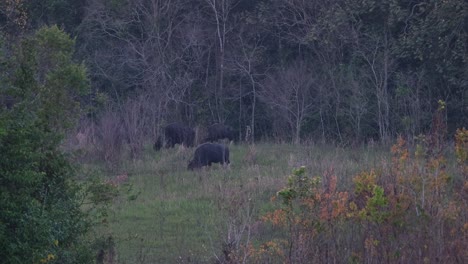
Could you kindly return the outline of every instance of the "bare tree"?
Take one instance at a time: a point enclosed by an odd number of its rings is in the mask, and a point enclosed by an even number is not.
[[[347,108],[345,111],[345,115],[350,119],[350,125],[354,131],[354,136],[357,141],[360,141],[362,136],[362,127],[363,119],[365,115],[368,111],[369,103],[368,98],[366,95],[366,91],[365,86],[361,84],[358,74],[351,72],[346,77],[346,88],[349,93],[347,100]]]
[[[224,106],[222,98],[225,86],[224,79],[226,71],[225,63],[227,42],[229,34],[231,33],[235,25],[232,20],[231,12],[241,0],[204,0],[208,6],[212,15],[208,17],[214,18],[216,49],[216,77],[214,93],[215,93],[215,105],[218,122],[224,122],[223,118],[221,114],[224,110]]]
[[[154,104],[155,102],[153,97],[144,94],[134,98],[130,98],[124,103],[120,113],[122,120],[124,136],[129,147],[130,153],[133,159],[137,158],[141,153],[146,139],[150,138],[153,144],[159,132],[158,127],[154,127],[158,119],[155,119],[153,108],[155,108]]]
[[[108,106],[98,121],[96,132],[97,144],[97,150],[99,157],[106,162],[106,166],[110,169],[116,168],[118,163],[120,160],[122,152],[123,141],[122,132],[122,127],[121,120],[119,116],[117,111],[112,106]]]
[[[151,137],[156,137],[159,125],[166,119],[180,119],[181,107],[190,103],[184,100],[195,78],[188,69],[191,65],[190,59],[185,56],[187,52],[194,44],[188,37],[188,25],[190,17],[186,12],[189,7],[186,0],[166,1],[153,0],[149,1],[130,0],[125,7],[115,12],[115,7],[110,8],[106,1],[97,0],[90,3],[81,30],[81,36],[86,39],[83,49],[88,49],[87,53],[92,54],[91,65],[93,76],[102,81],[104,89],[116,99],[122,109],[121,113],[131,114],[131,108],[121,97],[137,98],[136,94],[143,96],[131,102],[141,105],[141,98],[146,98],[145,107],[140,109],[145,116],[151,116],[152,122],[144,122],[145,127],[140,129],[151,132]],[[125,120],[133,122],[138,120],[127,116]],[[129,128],[127,123],[127,133],[137,128]]]
[[[314,88],[318,85],[312,71],[303,61],[297,62],[286,68],[269,75],[266,80],[260,93],[260,98],[273,109],[282,117],[287,121],[294,135],[294,143],[298,144],[300,141],[301,127],[306,119],[313,113],[314,105]]]
[[[249,95],[252,99],[251,103],[250,122],[250,138],[253,143],[255,136],[255,115],[258,93],[259,79],[264,77],[264,73],[258,73],[256,67],[260,62],[262,52],[263,54],[264,47],[260,38],[250,39],[252,41],[244,40],[243,31],[240,31],[238,35],[238,42],[241,53],[234,57],[234,68],[238,73],[240,75],[245,77],[248,81],[250,88],[248,92],[244,92],[241,86],[239,97],[240,103],[240,107],[242,107],[242,98]],[[241,108],[239,114],[241,114],[242,110]]]
[[[395,104],[395,112],[398,113],[399,119],[399,124],[406,135],[406,139],[411,142],[415,139],[413,138],[422,132],[423,120],[429,118],[431,114],[431,102],[425,101],[423,95],[422,97],[424,81],[427,77],[424,73],[424,70],[419,72],[411,73],[401,73],[397,75],[396,81],[397,85],[396,94],[396,100],[398,100],[398,104]]]
[[[366,65],[364,68],[363,75],[366,80],[362,84],[373,88],[376,101],[376,119],[379,130],[380,139],[384,141],[388,140],[390,136],[390,103],[391,96],[389,90],[389,82],[395,69],[396,63],[395,58],[391,56],[392,41],[388,27],[388,25],[384,25],[383,32],[377,33],[366,33],[361,30],[355,33],[359,35],[355,43],[356,54],[363,60]]]

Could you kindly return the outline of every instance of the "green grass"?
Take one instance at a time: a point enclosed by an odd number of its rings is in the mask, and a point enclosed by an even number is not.
[[[210,168],[199,171],[188,171],[186,167],[194,149],[176,148],[155,152],[148,146],[140,160],[122,162],[116,174],[110,174],[105,177],[111,177],[120,173],[127,173],[134,192],[140,192],[135,200],[128,200],[122,197],[113,204],[112,213],[107,227],[99,230],[105,234],[111,234],[116,242],[118,263],[213,263],[217,256],[222,257],[222,245],[229,237],[241,233],[235,229],[247,224],[253,224],[259,220],[260,215],[273,207],[269,199],[285,185],[288,176],[295,167],[306,166],[309,175],[317,176],[326,173],[334,173],[340,180],[341,188],[346,188],[355,174],[389,158],[387,150],[382,151],[377,148],[346,149],[328,146],[297,146],[286,144],[255,144],[255,154],[251,156],[252,149],[245,145],[231,145],[231,166],[227,170],[216,164]],[[268,231],[251,233],[250,241],[261,240],[268,236]],[[241,236],[246,239],[245,232]]]

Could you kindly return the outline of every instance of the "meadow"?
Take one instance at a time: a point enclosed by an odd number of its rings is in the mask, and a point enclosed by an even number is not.
[[[320,175],[329,170],[334,170],[335,174],[342,178],[345,185],[350,184],[353,175],[364,169],[369,168],[388,158],[388,152],[381,148],[369,146],[357,149],[347,149],[329,146],[277,144],[261,143],[254,146],[244,145],[230,145],[231,165],[226,169],[218,164],[198,171],[187,171],[186,166],[193,153],[193,149],[188,149],[181,146],[156,152],[150,147],[146,149],[140,160],[123,162],[117,174],[106,176],[111,178],[124,173],[128,174],[128,182],[138,194],[136,200],[129,200],[121,197],[114,202],[108,225],[102,230],[115,239],[119,263],[164,263],[187,262],[201,263],[212,262],[217,258],[222,258],[222,246],[233,236],[241,236],[243,240],[249,231],[240,229],[258,222],[260,215],[272,207],[270,200],[286,183],[288,176],[294,168],[305,166],[311,175]],[[259,235],[258,239],[266,239],[268,234],[251,234],[252,241]]]
[[[290,261],[301,264],[306,260],[316,263],[323,262],[375,263],[400,261],[404,263],[417,259],[433,261],[437,257],[399,253],[396,245],[403,235],[420,227],[403,224],[414,217],[414,209],[423,211],[425,205],[419,202],[419,187],[413,189],[416,199],[407,192],[397,194],[390,192],[391,181],[381,178],[390,175],[404,174],[402,167],[394,172],[395,162],[401,154],[395,146],[390,150],[390,146],[370,145],[355,147],[309,144],[294,145],[288,144],[258,143],[254,145],[230,144],[231,164],[227,169],[217,164],[198,171],[190,171],[185,168],[195,149],[181,146],[156,152],[148,145],[139,159],[127,159],[111,172],[95,164],[86,164],[83,170],[104,175],[103,179],[108,181],[125,174],[125,182],[114,184],[121,194],[111,203],[110,212],[98,229],[98,233],[112,239],[110,255],[104,263],[282,263]],[[441,197],[445,202],[437,206],[444,207],[458,199],[454,184],[466,180],[458,168],[453,152],[444,163],[444,169],[451,178],[450,183],[443,185],[445,196]],[[434,215],[428,212],[427,217],[438,217],[436,222],[444,226],[440,231],[445,230],[447,218],[456,217],[461,237],[466,230],[466,214],[460,204],[452,204],[458,207],[446,218],[441,210]],[[419,185],[422,173],[407,181],[398,183]],[[411,236],[415,243],[424,243],[434,238],[428,235],[423,238]],[[467,246],[466,241],[457,236],[455,248]],[[420,231],[427,230],[436,224],[430,219]],[[330,204],[330,216],[324,216],[324,204]],[[338,210],[343,193],[346,197],[342,210]],[[329,252],[316,258],[312,256],[315,251]],[[454,252],[462,262],[467,254]],[[447,243],[447,237],[440,236],[440,243]],[[407,148],[406,152],[411,153],[418,150]],[[400,216],[410,212],[410,218]],[[303,185],[307,187],[305,192],[300,191]],[[314,184],[308,179],[319,179]],[[377,193],[381,185],[383,194]],[[427,186],[427,193],[433,187]],[[420,245],[427,248],[432,245]],[[383,243],[388,238],[389,243]]]

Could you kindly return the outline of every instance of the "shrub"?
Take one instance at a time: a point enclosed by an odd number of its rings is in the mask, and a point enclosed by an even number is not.
[[[399,138],[392,148],[393,157],[390,170],[378,168],[360,173],[353,178],[354,187],[346,192],[337,190],[337,179],[332,170],[328,170],[320,177],[308,176],[304,167],[297,169],[289,176],[286,187],[279,191],[274,198],[277,202],[277,209],[263,216],[263,220],[281,231],[277,237],[256,246],[252,244],[248,245],[251,260],[262,262],[277,259],[279,263],[326,263],[330,262],[375,263],[411,262],[418,263],[463,263],[467,261],[468,203],[467,157],[468,133],[466,129],[459,129],[455,137],[456,144],[454,150],[457,160],[457,169],[449,170],[447,158],[451,153],[446,150],[438,133],[436,139],[430,135],[426,141],[422,136],[414,151],[409,148],[403,138]],[[460,184],[451,184],[455,180]]]

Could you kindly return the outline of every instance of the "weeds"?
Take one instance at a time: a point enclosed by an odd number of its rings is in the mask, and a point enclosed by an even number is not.
[[[378,168],[360,172],[353,179],[353,186],[342,191],[337,190],[337,178],[332,169],[324,171],[321,176],[309,176],[305,167],[295,169],[288,179],[286,187],[279,191],[275,197],[277,209],[263,215],[263,221],[281,230],[280,235],[256,246],[252,243],[248,245],[250,260],[255,263],[328,263],[332,262],[373,263],[465,263],[468,258],[466,251],[468,246],[467,235],[468,227],[467,179],[466,170],[467,166],[468,136],[467,130],[460,128],[455,136],[456,145],[454,149],[457,159],[457,168],[448,169],[447,155],[451,154],[440,139],[444,135],[438,131],[434,131],[426,137],[422,137],[413,152],[402,137],[390,149],[393,155],[391,169]],[[449,184],[454,181],[461,184]],[[271,261],[274,257],[278,261]]]

